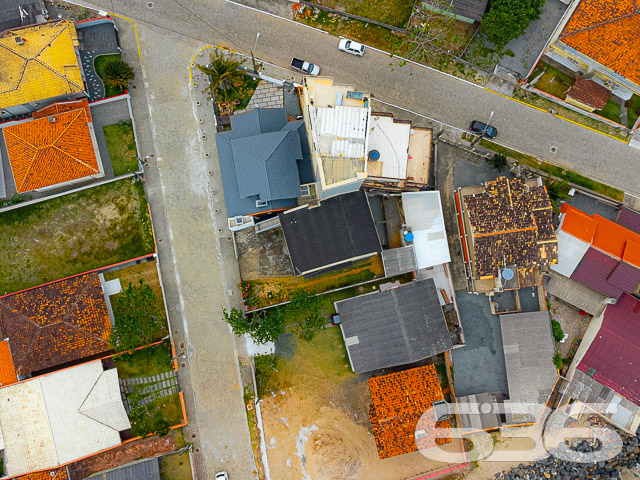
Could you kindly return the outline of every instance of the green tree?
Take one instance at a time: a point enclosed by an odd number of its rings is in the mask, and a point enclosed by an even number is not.
[[[455,40],[453,34],[454,19],[453,15],[448,15],[453,6],[453,0],[419,0],[415,2],[412,24],[409,34],[402,43],[407,46],[407,56],[418,61],[426,60],[438,54],[448,54],[449,47]]]
[[[169,433],[170,429],[169,423],[157,408],[154,409],[151,404],[141,405],[142,396],[137,393],[129,395],[128,399],[130,403],[131,409],[129,414],[129,418],[132,424],[132,430],[135,435],[143,438],[154,434],[163,437]]]
[[[557,342],[561,341],[563,339],[564,335],[563,329],[558,321],[554,319],[553,318],[551,322],[552,324],[552,333],[555,340]]]
[[[531,21],[540,18],[541,10],[545,3],[545,0],[492,0],[490,9],[483,17],[481,23],[482,30],[489,40],[493,43],[496,48],[500,50],[504,48],[508,42],[522,35],[529,25]]]
[[[550,175],[545,182],[546,189],[554,211],[556,213],[560,210],[557,204],[559,200],[564,200],[570,198],[568,193],[570,189],[568,185],[567,181],[556,180],[552,180]]]
[[[241,62],[237,60],[232,54],[223,53],[216,48],[214,53],[210,55],[210,63],[207,65],[196,64],[197,68],[210,77],[211,83],[205,89],[212,97],[216,97],[220,92],[226,102],[229,100],[229,92],[234,92],[239,95],[239,91],[244,83],[246,73],[239,69]]]
[[[312,340],[316,332],[324,328],[327,322],[325,318],[320,315],[321,297],[309,294],[305,289],[298,289],[291,294],[291,301],[288,307],[288,313],[295,323],[294,330],[297,336],[304,340],[308,341]]]
[[[110,338],[110,343],[117,352],[129,351],[141,346],[151,343],[162,329],[162,315],[157,305],[157,298],[151,287],[140,279],[139,284],[135,286],[130,282],[127,287],[117,298],[114,304],[114,315],[115,319]]]
[[[495,170],[499,171],[503,171],[508,167],[508,163],[507,159],[505,155],[500,153],[495,153],[492,157],[485,159],[492,165]]]
[[[130,81],[134,79],[135,75],[133,68],[120,59],[111,61],[105,65],[103,72],[103,76],[106,83],[111,86],[117,88],[126,89]]]
[[[231,327],[234,334],[238,335],[249,334],[256,343],[263,344],[275,341],[285,331],[283,311],[279,306],[271,309],[258,312],[249,317],[246,316],[239,310],[233,307],[230,313],[223,309],[223,315],[226,321]]]
[[[556,367],[558,371],[559,370],[561,369],[563,365],[562,356],[560,353],[561,352],[556,352],[553,357],[553,363]]]
[[[252,329],[250,320],[239,310],[233,307],[230,312],[223,308],[223,316],[226,322],[231,326],[233,333],[239,336],[245,334],[250,333]]]

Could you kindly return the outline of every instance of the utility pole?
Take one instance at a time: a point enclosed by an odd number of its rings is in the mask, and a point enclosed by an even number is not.
[[[254,51],[258,50],[257,49],[257,46],[258,40],[260,36],[260,32],[257,32],[255,41],[254,46],[254,48],[251,52],[252,61],[253,65],[254,72],[258,72],[257,66],[254,55]]]

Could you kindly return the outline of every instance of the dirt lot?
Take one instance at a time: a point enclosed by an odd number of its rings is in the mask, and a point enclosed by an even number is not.
[[[383,460],[379,460],[368,416],[368,410],[371,400],[366,375],[356,375],[351,372],[339,329],[335,327],[320,332],[312,342],[307,343],[299,341],[282,349],[272,366],[258,361],[258,384],[263,398],[261,405],[271,478],[282,480],[357,480],[364,479],[389,480],[410,479],[448,466],[428,459],[417,452]]]

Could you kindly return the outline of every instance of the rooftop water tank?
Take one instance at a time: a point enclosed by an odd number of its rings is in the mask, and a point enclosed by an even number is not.
[[[413,242],[414,238],[414,236],[412,232],[406,232],[404,236],[406,241],[409,243]]]
[[[369,159],[369,160],[374,162],[379,160],[380,158],[380,154],[378,150],[371,150],[368,155]]]
[[[502,277],[506,280],[508,281],[513,279],[514,275],[514,272],[510,269],[504,269],[502,272]]]

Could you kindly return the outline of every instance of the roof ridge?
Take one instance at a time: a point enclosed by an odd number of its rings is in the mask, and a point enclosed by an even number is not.
[[[259,160],[260,165],[264,165],[264,169],[263,173],[267,179],[267,183],[266,181],[269,197],[271,197],[271,187],[267,173],[266,160],[262,158],[250,150],[244,147],[242,144],[236,143],[237,147],[242,149],[249,154],[255,158]],[[237,140],[241,140],[244,138],[251,138],[249,137],[242,137]],[[238,173],[236,169],[236,178],[238,177]],[[258,196],[260,193],[258,191]]]
[[[3,93],[17,90],[22,81],[23,78],[28,64],[28,59],[27,59],[21,55],[2,44],[0,44],[0,48],[1,47],[21,58],[24,60],[20,74],[17,81],[14,85],[14,87],[4,91]]]
[[[560,36],[560,40],[567,37],[577,34],[593,30],[594,29],[609,25],[618,21],[632,17],[632,16],[640,14],[640,10],[637,5],[636,0],[632,0],[636,8],[636,11],[607,20],[600,22],[591,24],[583,28],[577,29],[569,33]]]

